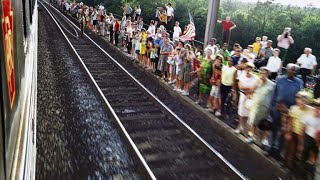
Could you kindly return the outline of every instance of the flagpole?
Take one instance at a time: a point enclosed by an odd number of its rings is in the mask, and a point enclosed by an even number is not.
[[[206,46],[209,40],[210,39],[214,37],[215,33],[215,28],[217,23],[218,15],[220,0],[209,0],[208,12],[207,19],[205,35],[204,40],[204,47]]]

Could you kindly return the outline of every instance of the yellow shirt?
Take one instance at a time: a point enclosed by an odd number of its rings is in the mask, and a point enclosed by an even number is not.
[[[233,65],[232,67],[226,66],[222,66],[221,82],[223,85],[228,86],[232,86],[234,82],[234,75],[236,71],[236,69]]]
[[[261,44],[257,42],[253,43],[253,51],[254,53],[258,53],[261,47]]]
[[[167,17],[165,13],[162,13],[160,16],[160,21],[164,23],[167,23]]]
[[[304,125],[304,122],[303,124],[302,120],[304,116],[304,115],[312,113],[311,109],[307,107],[302,110],[297,105],[291,106],[289,110],[289,116],[291,117],[292,121],[292,131],[297,134],[299,135],[303,135],[304,133],[303,129]]]

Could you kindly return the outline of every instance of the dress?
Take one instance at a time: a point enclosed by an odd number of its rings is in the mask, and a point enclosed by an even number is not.
[[[245,106],[245,104],[248,98],[245,94],[241,92],[240,95],[238,107],[238,112],[239,116],[244,117],[248,117],[249,113],[249,111]],[[246,75],[246,73],[239,78],[239,81],[245,89],[246,88],[252,87],[257,83],[258,79],[257,77],[253,75],[252,74],[250,78],[249,79]]]
[[[201,71],[201,78],[200,89],[199,89],[201,93],[205,94],[210,93],[211,87],[211,85],[209,81],[211,77],[212,73],[212,60],[211,60],[204,58],[201,61],[202,70]]]
[[[141,56],[142,55],[146,54],[146,48],[147,38],[147,34],[142,34],[141,36],[140,51]]]
[[[250,110],[249,115],[249,119],[248,124],[252,126],[253,125],[258,125],[259,123],[262,119],[266,119],[269,115],[269,111],[272,97],[275,87],[275,83],[269,80],[267,80],[267,82],[263,85],[261,82],[258,86],[254,93],[252,98],[253,102],[252,108]]]

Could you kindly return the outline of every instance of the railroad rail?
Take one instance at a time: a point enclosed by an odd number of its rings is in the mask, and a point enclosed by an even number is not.
[[[121,130],[138,158],[144,169],[145,175],[149,179],[248,179],[232,165],[218,152],[204,140],[200,136],[147,89],[112,57],[89,37],[85,34],[83,38],[75,38],[80,29],[58,10],[47,2],[44,1],[39,3],[44,7],[58,27],[78,58],[85,71],[99,93],[103,101],[118,124]],[[70,33],[72,29],[76,29],[75,34]]]

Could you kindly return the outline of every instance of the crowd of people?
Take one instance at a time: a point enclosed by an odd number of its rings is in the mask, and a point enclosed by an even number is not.
[[[179,37],[185,33],[181,30],[179,21],[175,21],[174,10],[170,2],[155,8],[155,15],[147,27],[143,22],[143,12],[139,5],[133,10],[128,3],[123,6],[123,17],[119,20],[110,13],[106,13],[104,6],[90,7],[81,3],[59,3],[66,11],[78,18],[82,27],[86,27],[106,38],[114,45],[125,47],[132,60],[156,74],[165,82],[173,86],[174,90],[184,96],[188,96],[191,83],[197,80],[198,98],[194,103],[201,104],[205,103],[208,111],[214,113],[215,116],[223,118],[228,117],[232,104],[229,97],[234,95],[237,106],[238,124],[234,132],[245,134],[249,143],[257,142],[257,129],[261,130],[261,143],[264,148],[272,157],[283,160],[284,164],[290,169],[294,169],[298,166],[311,167],[319,167],[320,159],[316,161],[319,152],[320,136],[320,104],[319,93],[320,85],[318,81],[315,86],[307,82],[309,77],[320,77],[316,72],[317,61],[310,48],[306,47],[295,63],[287,63],[287,52],[294,40],[291,34],[291,28],[287,27],[276,39],[277,45],[266,36],[256,37],[255,42],[243,48],[240,42],[235,44],[229,52],[228,33],[237,26],[231,21],[229,16],[224,20],[218,22],[224,25],[223,37],[224,41],[221,45],[213,37],[204,48],[194,46],[192,42],[182,42]],[[304,89],[314,89],[314,94],[311,93]],[[280,155],[284,152],[284,156]]]

